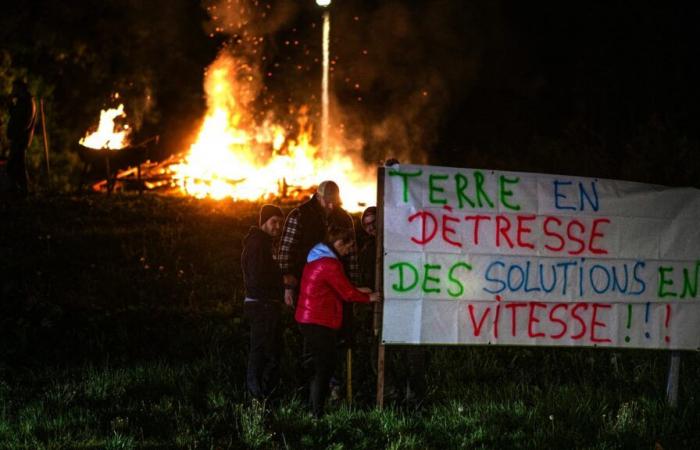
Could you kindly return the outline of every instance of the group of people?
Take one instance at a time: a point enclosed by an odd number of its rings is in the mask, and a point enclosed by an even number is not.
[[[285,219],[281,209],[273,205],[264,205],[260,210],[258,227],[252,227],[244,239],[242,255],[242,266],[245,289],[244,313],[250,324],[250,348],[247,371],[247,388],[253,398],[262,399],[270,396],[278,385],[281,347],[281,318],[283,303],[294,309],[294,317],[303,338],[303,365],[310,372],[309,395],[312,412],[317,417],[322,415],[334,369],[339,333],[352,314],[352,303],[380,302],[381,298],[379,292],[373,292],[375,264],[376,207],[367,208],[362,217],[362,226],[370,237],[358,254],[352,217],[342,208],[338,185],[332,181],[323,181],[311,199],[291,211]],[[275,241],[280,238],[277,252]]]

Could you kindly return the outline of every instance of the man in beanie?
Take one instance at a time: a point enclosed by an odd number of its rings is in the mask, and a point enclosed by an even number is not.
[[[323,241],[326,231],[332,226],[354,230],[353,220],[349,214],[342,208],[338,186],[335,182],[328,180],[320,183],[313,197],[289,213],[285,222],[280,245],[279,256],[279,263],[284,279],[285,301],[289,306],[293,305],[301,276],[309,252],[314,245]],[[358,285],[359,281],[359,266],[357,260],[357,252],[354,250],[341,260],[348,277],[353,284]]]
[[[329,179],[320,183],[315,194],[307,201],[291,211],[286,219],[281,239],[278,259],[284,280],[284,297],[286,305],[293,306],[297,296],[302,273],[310,250],[317,244],[323,241],[327,232],[331,227],[350,229],[355,237],[353,218],[342,208],[338,184]],[[353,312],[352,303],[343,302],[343,322],[338,338],[338,347],[350,347],[352,338],[352,330]],[[340,258],[346,275],[353,284],[359,286],[360,274],[356,248]],[[340,395],[339,377],[333,376],[331,383],[331,398],[338,399]],[[302,363],[307,366],[308,361]]]
[[[283,283],[281,271],[273,256],[273,241],[279,237],[284,219],[282,211],[278,206],[267,204],[262,206],[259,215],[259,226],[253,226],[243,241],[242,264],[245,292],[244,313],[250,324],[250,348],[247,371],[247,387],[253,398],[261,400],[271,395],[279,382],[279,365],[282,342],[281,324],[280,319],[283,294]]]

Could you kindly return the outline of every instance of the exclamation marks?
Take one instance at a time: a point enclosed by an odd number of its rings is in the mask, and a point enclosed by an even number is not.
[[[650,303],[648,302],[646,303],[645,312],[645,328],[647,328],[647,329],[644,334],[647,339],[651,338],[650,337],[650,334],[648,330],[648,326],[650,314]]]
[[[632,319],[632,304],[628,304],[627,307],[628,311],[626,327],[628,331],[631,327]],[[629,335],[625,337],[625,342],[630,342],[630,338]]]
[[[666,308],[666,315],[664,323],[668,333],[669,324],[670,326],[671,312],[671,305],[667,303]],[[665,342],[669,343],[670,342],[670,338],[667,334],[664,338]]]

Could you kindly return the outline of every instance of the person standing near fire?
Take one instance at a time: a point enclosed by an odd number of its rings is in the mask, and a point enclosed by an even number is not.
[[[286,219],[281,239],[278,259],[284,278],[285,302],[289,307],[294,306],[298,294],[299,284],[309,251],[318,243],[322,242],[328,229],[332,226],[349,229],[355,236],[353,218],[343,209],[338,186],[334,181],[327,180],[320,183],[315,194],[307,201],[290,212]],[[353,311],[351,303],[343,303],[343,323],[339,334],[338,345],[347,348],[351,346]],[[358,285],[361,280],[356,248],[353,246],[347,254],[341,256],[340,260],[348,277],[353,284]],[[333,398],[340,398],[340,386],[339,377],[333,377]]]
[[[13,83],[12,100],[9,112],[9,119],[7,129],[7,136],[10,143],[10,150],[7,165],[7,171],[13,193],[23,197],[28,194],[28,183],[25,158],[26,151],[32,141],[36,119],[36,104],[25,81],[15,79]]]
[[[310,383],[310,401],[313,415],[317,418],[323,414],[324,406],[337,356],[336,338],[343,322],[344,304],[375,302],[381,301],[379,294],[367,288],[356,288],[348,279],[339,259],[354,251],[355,243],[354,231],[346,227],[331,226],[327,232],[323,241],[315,245],[308,254],[307,263],[304,267],[300,285],[299,301],[296,307],[295,317],[304,341],[302,358],[312,373]]]
[[[282,274],[274,256],[274,240],[279,237],[284,219],[283,211],[277,206],[267,204],[262,206],[259,215],[259,226],[252,227],[244,239],[241,259],[245,290],[244,314],[250,325],[250,347],[246,379],[248,391],[254,399],[262,400],[272,395],[279,382],[279,371],[282,342],[281,317],[282,301],[284,295]]]
[[[285,296],[285,303],[290,306],[294,305],[298,292],[299,282],[309,252],[314,245],[323,241],[326,232],[330,226],[345,227],[354,231],[353,221],[350,215],[342,208],[338,185],[332,181],[328,180],[320,183],[315,194],[307,201],[290,212],[286,219],[282,233],[278,259],[284,280]],[[360,274],[356,251],[354,247],[342,260],[346,273],[353,283],[358,283]]]

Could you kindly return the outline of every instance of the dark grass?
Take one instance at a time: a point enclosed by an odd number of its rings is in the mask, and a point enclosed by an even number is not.
[[[354,405],[334,404],[324,418],[315,422],[307,413],[298,361],[300,340],[289,314],[286,320],[283,396],[276,404],[254,405],[243,394],[247,333],[241,314],[242,289],[239,262],[242,237],[255,220],[257,205],[151,196],[118,196],[35,197],[23,202],[0,201],[0,295],[0,448],[364,448],[421,449],[476,448],[653,449],[657,444],[666,449],[700,448],[700,406],[697,390],[700,380],[700,359],[696,353],[683,353],[679,408],[668,409],[664,395],[668,357],[665,352],[566,348],[447,347],[429,348],[428,393],[420,403],[404,403],[400,394],[406,364],[401,355],[388,349],[389,395],[384,411],[374,409],[374,376],[366,311],[357,310],[363,324],[354,358]]]

